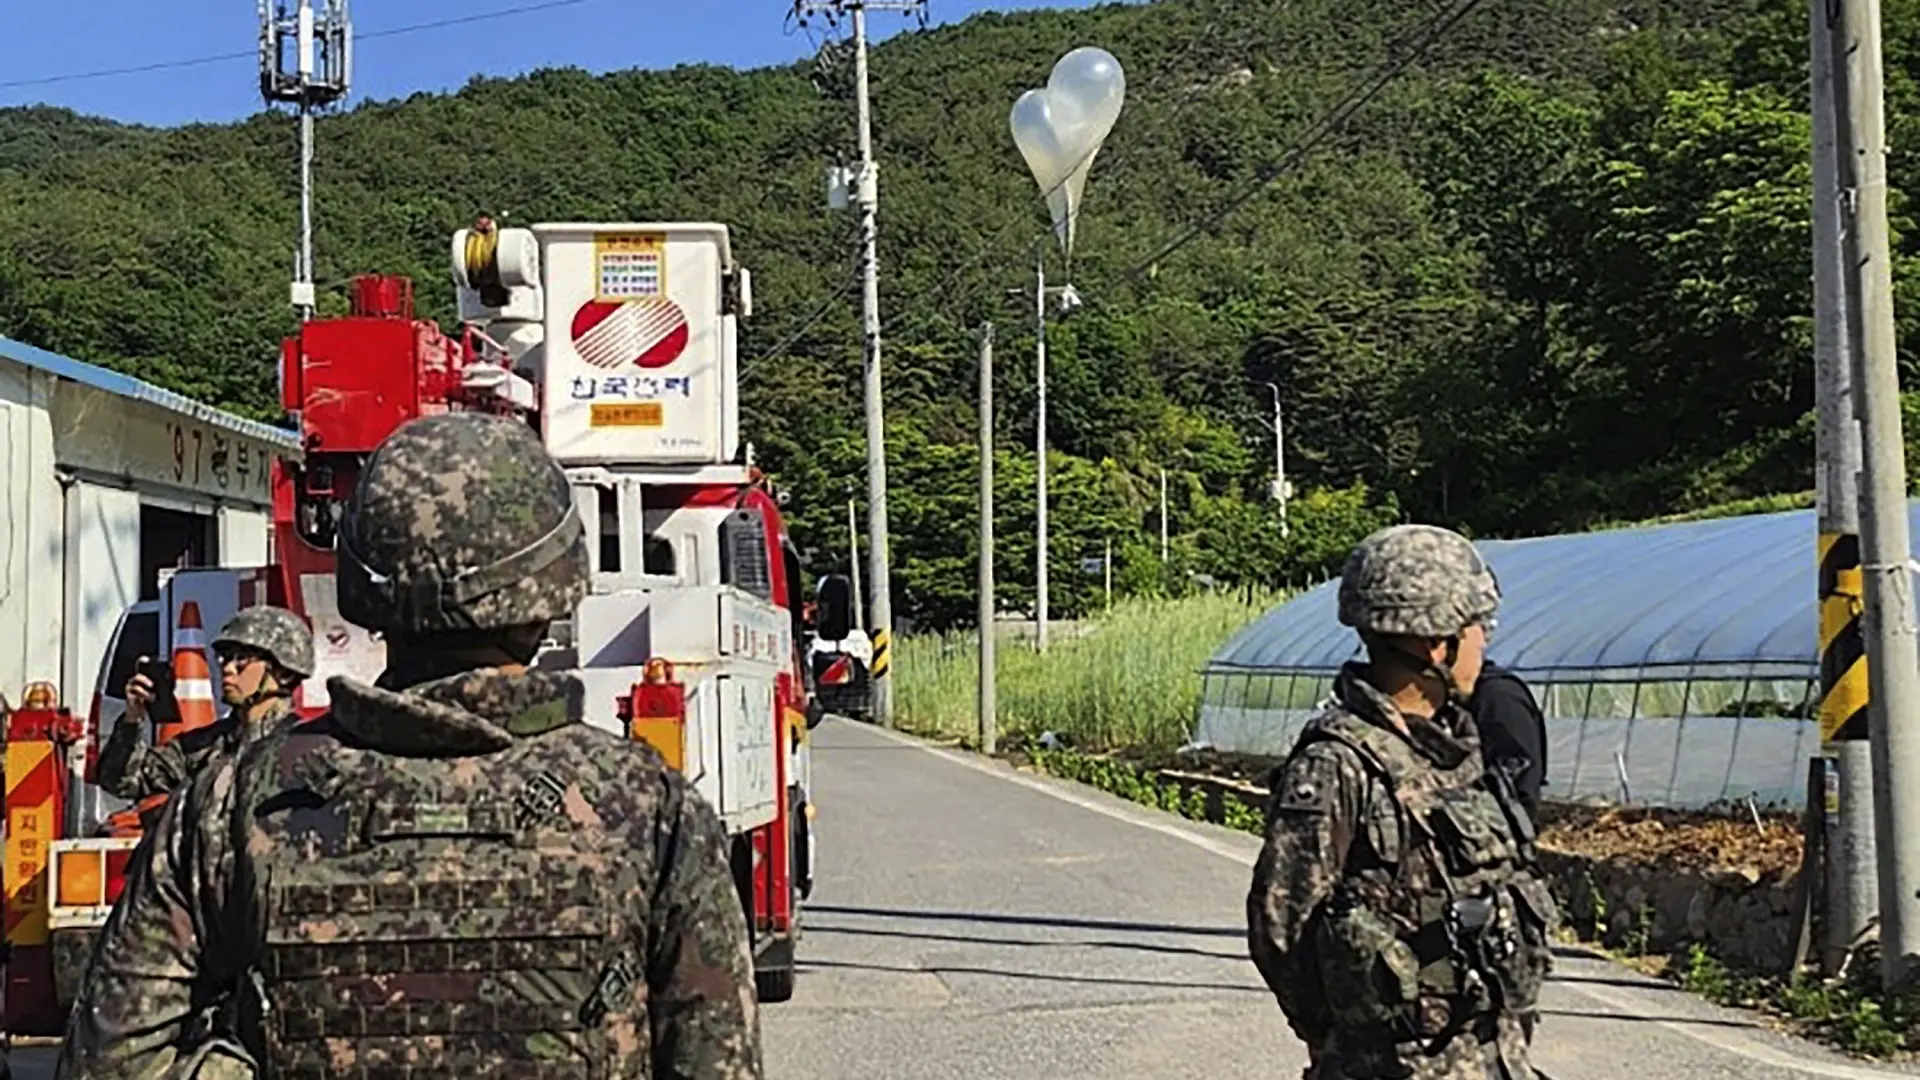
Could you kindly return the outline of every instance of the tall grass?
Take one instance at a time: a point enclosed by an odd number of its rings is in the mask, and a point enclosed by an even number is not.
[[[1257,597],[1251,606],[1235,594],[1211,594],[1178,600],[1129,600],[1118,603],[1110,613],[1074,627],[1056,627],[1044,657],[1034,651],[1029,628],[1001,627],[996,637],[998,723],[1001,736],[1055,731],[1082,749],[1173,749],[1186,742],[1192,730],[1202,686],[1199,671],[1218,646],[1280,599],[1276,596]],[[975,741],[978,635],[972,631],[907,639],[896,645],[896,707],[901,726],[920,733]]]

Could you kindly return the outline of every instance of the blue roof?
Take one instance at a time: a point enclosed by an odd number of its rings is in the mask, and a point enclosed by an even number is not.
[[[80,361],[5,337],[0,335],[0,357],[95,389],[158,406],[193,418],[211,426],[276,445],[296,457],[300,454],[300,442],[295,432],[244,418],[127,375]]]
[[[1495,661],[1532,680],[1557,681],[1710,678],[1807,679],[1817,678],[1817,519],[1812,509],[1623,530],[1477,543],[1502,585],[1503,603],[1489,653]],[[1229,640],[1211,659],[1207,671],[1329,673],[1360,654],[1358,638],[1336,618],[1337,578],[1270,611]],[[1920,534],[1920,501],[1908,503],[1915,534]]]

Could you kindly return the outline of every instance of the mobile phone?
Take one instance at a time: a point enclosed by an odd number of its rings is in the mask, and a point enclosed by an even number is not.
[[[169,696],[172,691],[173,673],[171,664],[163,660],[148,660],[138,665],[138,673],[145,676],[152,685],[156,697]]]
[[[157,722],[171,721],[178,718],[178,707],[174,695],[175,688],[173,671],[170,663],[164,660],[150,660],[139,665],[139,673],[146,676],[152,685],[153,698],[148,710],[150,717]]]

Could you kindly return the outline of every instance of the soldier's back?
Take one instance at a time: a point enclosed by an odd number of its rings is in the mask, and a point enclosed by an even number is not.
[[[475,673],[398,694],[335,680],[333,713],[319,721],[279,731],[246,752],[236,793],[249,827],[245,874],[264,947],[258,966],[266,1004],[258,1049],[286,1075],[315,1077],[404,1066],[411,1077],[759,1076],[757,1014],[743,917],[726,868],[724,837],[714,812],[650,749],[580,724],[577,681],[560,676]],[[678,1014],[670,1025],[650,1022],[649,1009]]]

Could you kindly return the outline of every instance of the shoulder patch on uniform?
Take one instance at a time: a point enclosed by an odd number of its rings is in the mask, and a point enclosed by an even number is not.
[[[1282,788],[1277,794],[1275,805],[1276,811],[1296,813],[1323,814],[1328,810],[1330,795],[1318,779],[1310,777],[1296,777],[1285,780]]]
[[[1308,751],[1275,778],[1274,803],[1277,812],[1323,814],[1331,812],[1338,793],[1337,769],[1323,755],[1327,752],[1317,747]]]
[[[560,816],[567,787],[551,774],[541,773],[529,779],[515,799],[516,825],[523,830],[531,828],[542,820]]]

